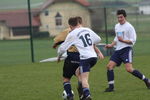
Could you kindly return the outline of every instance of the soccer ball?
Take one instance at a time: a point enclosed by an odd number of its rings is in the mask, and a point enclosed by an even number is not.
[[[63,99],[66,100],[67,100],[67,94],[65,90],[64,89],[62,96]]]
[[[64,89],[62,96],[63,99],[66,100],[67,100],[67,94],[65,90]],[[74,94],[74,92],[72,91],[73,96]]]

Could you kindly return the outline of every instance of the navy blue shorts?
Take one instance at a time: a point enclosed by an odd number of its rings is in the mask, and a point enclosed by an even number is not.
[[[124,48],[120,50],[115,51],[111,57],[110,60],[115,62],[117,65],[118,66],[120,66],[122,62],[125,63],[132,63],[133,53],[133,51],[131,47],[128,47]]]
[[[86,72],[90,72],[90,68],[91,68],[96,64],[97,60],[98,59],[94,57],[92,58],[87,59],[83,60],[80,60],[80,71],[81,73]]]
[[[75,75],[76,70],[79,66],[80,60],[79,53],[77,52],[70,52],[66,54],[68,55],[64,62],[63,71],[63,77],[71,79],[70,78],[74,75]]]

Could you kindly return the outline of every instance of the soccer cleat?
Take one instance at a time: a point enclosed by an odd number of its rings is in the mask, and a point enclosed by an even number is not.
[[[113,92],[115,90],[112,88],[106,88],[104,92]]]
[[[73,96],[69,96],[68,95],[67,100],[74,100]]]
[[[81,100],[92,100],[91,96],[89,95],[87,97],[83,97],[79,99]]]
[[[84,99],[86,100],[92,100],[91,96],[89,96]]]
[[[145,83],[148,89],[150,89],[150,80],[149,78],[147,82],[145,82]]]

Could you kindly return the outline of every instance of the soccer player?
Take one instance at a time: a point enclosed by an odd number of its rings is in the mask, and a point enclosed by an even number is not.
[[[71,46],[67,51],[67,55],[68,55],[64,62],[63,71],[63,81],[64,89],[66,92],[68,96],[67,97],[68,100],[73,100],[73,95],[71,91],[71,87],[70,80],[73,75],[77,76],[78,80],[78,86],[77,88],[79,96],[80,99],[83,94],[81,81],[80,74],[78,67],[79,67],[79,62],[80,58],[79,57],[79,53],[76,47],[75,46]],[[53,48],[55,48],[59,45],[64,42],[68,34],[71,30],[72,29],[68,28],[66,29],[54,38],[54,43]],[[104,58],[102,54],[98,48],[97,47],[93,48],[95,49],[95,51],[100,59],[103,59]],[[82,23],[82,18],[78,16],[76,17],[74,17],[78,19],[78,25],[81,25]]]
[[[112,56],[111,55],[110,60],[108,64],[107,65],[107,75],[108,83],[109,87],[107,88],[106,88],[105,92],[110,92],[114,91],[114,74],[113,70],[115,67],[116,66],[120,66],[123,61],[124,64],[127,72],[131,73],[133,76],[137,77],[145,82],[146,85],[149,90],[150,88],[150,80],[145,77],[141,72],[133,68],[132,63],[132,53],[133,49],[132,48],[136,41],[136,33],[134,28],[126,19],[127,15],[125,10],[121,9],[122,10],[118,10],[116,16],[117,14],[118,21],[119,23],[115,25],[115,31],[116,35],[113,42],[110,44],[106,45],[106,48],[111,48],[115,46],[116,46],[116,49]]]
[[[81,100],[92,100],[91,97],[89,88],[88,79],[91,66],[92,67],[96,64],[97,60],[97,55],[94,48],[96,47],[95,45],[99,43],[101,40],[101,38],[95,33],[90,29],[88,28],[82,27],[82,26],[78,24],[78,21],[76,17],[73,17],[68,20],[68,24],[69,24],[72,31],[68,34],[66,39],[64,43],[62,43],[60,47],[58,49],[58,58],[60,58],[65,51],[71,46],[74,45],[77,49],[79,51],[80,57],[80,61],[79,65],[80,71],[80,75],[82,84],[83,92],[83,97],[79,99]],[[100,54],[100,57],[103,58],[103,55]]]
[[[79,62],[80,58],[79,57],[79,53],[75,46],[70,46],[72,47],[68,48],[67,53],[67,57],[64,62],[63,69],[63,85],[65,92],[66,90],[67,96],[67,100],[73,100],[73,96],[72,92],[71,85],[70,81],[72,76],[74,75],[78,77],[78,90],[80,95],[82,95],[81,91],[82,87],[80,80],[79,74],[79,70],[78,72],[77,69],[79,66]],[[71,30],[72,29],[68,28],[66,29],[54,38],[54,43],[53,48],[57,48],[57,46],[64,42],[68,34]],[[78,23],[81,24],[82,22],[82,18],[80,17],[75,17],[78,19]]]

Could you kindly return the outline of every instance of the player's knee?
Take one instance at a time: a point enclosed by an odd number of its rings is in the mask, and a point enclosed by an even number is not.
[[[109,64],[107,64],[107,68],[108,70],[112,70],[113,69],[113,65]]]
[[[68,78],[63,78],[63,82],[70,82],[70,79]]]
[[[134,69],[133,70],[132,64],[126,64],[125,67],[127,72],[132,73]]]
[[[126,71],[130,73],[134,71],[133,70],[132,68],[126,68]]]

